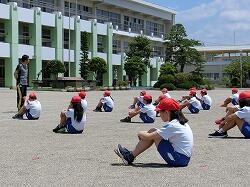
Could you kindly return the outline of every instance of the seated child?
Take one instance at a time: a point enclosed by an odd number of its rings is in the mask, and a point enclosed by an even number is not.
[[[181,104],[180,108],[181,110],[186,107],[189,107],[187,108],[191,111],[190,112],[194,114],[199,113],[200,109],[202,109],[202,107],[200,101],[197,100],[196,96],[196,92],[195,90],[191,90],[189,94],[189,99],[186,99],[183,104]]]
[[[167,88],[163,88],[161,91],[162,93],[163,94],[159,96],[157,100],[156,99],[153,105],[157,106],[156,105],[161,101],[159,99],[163,97],[161,96],[165,96],[167,98],[171,98],[170,94],[168,92]]]
[[[236,126],[238,126],[238,127],[241,132],[245,137],[246,138],[250,138],[250,91],[243,91],[245,92],[241,92],[239,96],[239,106],[240,108],[236,110],[237,111],[232,114],[228,115],[225,118],[224,123],[221,124],[219,130],[211,134],[209,134],[209,137],[223,138],[228,136],[227,131],[231,129]]]
[[[92,111],[98,112],[102,112],[102,108],[103,108],[105,112],[111,112],[113,110],[114,104],[113,98],[111,96],[111,92],[107,90],[105,92],[104,90],[103,96],[100,100],[97,106],[95,107],[97,108]]]
[[[79,134],[83,132],[86,121],[86,119],[84,116],[84,111],[81,102],[81,97],[79,96],[73,96],[70,103],[69,107],[68,107],[67,111],[65,111],[61,112],[60,119],[60,123],[57,127],[53,129],[53,132],[57,133],[60,132],[61,129],[66,129],[68,133],[73,134]]]
[[[139,107],[140,108],[144,105],[143,100],[143,96],[146,95],[146,91],[144,90],[142,91],[141,91],[139,96],[133,98],[133,104],[129,106],[131,107],[128,108],[132,109],[137,108],[139,111]]]
[[[206,89],[202,89],[200,92],[201,98],[196,97],[198,101],[199,100],[201,103],[201,107],[202,105],[203,110],[209,110],[211,107],[212,101],[211,97],[207,94],[207,90]]]
[[[137,134],[139,141],[135,147],[134,151],[130,151],[124,147],[122,147],[119,143],[117,149],[114,150],[116,154],[120,157],[125,165],[131,165],[136,157],[152,146],[155,143],[157,150],[161,156],[170,166],[177,167],[183,167],[187,166],[190,160],[192,154],[193,144],[193,134],[191,129],[187,123],[188,121],[183,114],[180,109],[180,104],[173,99],[167,98],[162,100],[155,110],[160,112],[160,117],[164,123],[162,127],[158,129],[153,128],[148,131],[141,131]]]
[[[219,106],[223,107],[227,107],[228,104],[231,103],[234,105],[238,105],[239,101],[238,102],[239,98],[238,89],[236,88],[232,88],[232,96],[227,98],[223,103],[223,104]]]
[[[11,118],[16,119],[23,119],[23,115],[26,114],[27,119],[30,120],[38,120],[40,116],[41,112],[41,106],[40,102],[37,99],[37,97],[36,93],[33,92],[29,94],[29,98],[26,101],[23,107],[19,110],[17,114],[16,114]]]
[[[78,93],[80,94],[79,95],[81,98],[81,102],[84,112],[85,114],[87,110],[87,103],[86,96],[86,92],[82,91]]]
[[[128,116],[126,118],[119,120],[122,122],[131,122],[131,118],[139,114],[140,119],[145,123],[154,123],[156,116],[155,107],[156,106],[152,105],[152,96],[150,95],[144,95],[143,98],[144,105],[138,110],[139,109],[135,109],[129,112]]]

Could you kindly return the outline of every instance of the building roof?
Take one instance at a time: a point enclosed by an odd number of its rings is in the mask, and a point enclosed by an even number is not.
[[[218,52],[227,53],[231,52],[235,53],[246,52],[250,52],[250,45],[234,45],[230,46],[197,46],[194,48],[200,52],[207,52],[214,53]]]

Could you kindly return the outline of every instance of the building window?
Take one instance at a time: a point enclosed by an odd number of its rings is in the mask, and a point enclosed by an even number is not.
[[[64,47],[65,49],[69,49],[69,31],[68,30],[64,30]]]
[[[29,45],[30,43],[30,38],[29,29],[29,25],[27,24],[20,24],[19,27],[19,43],[22,44]]]
[[[0,59],[0,87],[4,87],[5,85],[5,63],[4,59]]]
[[[219,80],[219,73],[214,73],[214,80]]]
[[[164,57],[164,48],[159,46],[154,46],[153,49],[153,57]]]
[[[130,30],[128,29],[131,28],[131,31],[135,33],[140,33],[142,29],[143,32],[144,30],[144,20],[137,18],[126,16],[124,16],[124,30],[126,31]]]
[[[97,15],[97,20],[99,23],[112,22],[113,26],[115,27],[116,25],[120,26],[121,24],[121,15],[117,13],[107,11],[99,9],[98,8],[96,13]]]
[[[80,16],[81,19],[85,19],[86,20],[92,18],[93,18],[93,9],[90,7],[80,4],[76,4],[75,2],[71,2],[65,1],[64,4],[65,13],[64,14],[65,16],[69,16],[69,14],[72,15],[76,15],[76,14]]]
[[[51,31],[49,28],[43,27],[42,30],[42,46],[48,47],[52,47]]]
[[[117,54],[121,53],[121,41],[119,40],[113,40],[113,54]]]
[[[98,35],[97,40],[97,50],[98,52],[102,52],[103,54],[104,50],[104,45],[105,39],[104,41],[104,36],[100,35]]]
[[[125,54],[129,49],[129,42],[125,41],[123,44]]]
[[[5,27],[4,23],[0,22],[0,42],[5,42],[5,34],[6,36],[5,31]]]
[[[149,35],[150,36],[153,32],[154,36],[162,37],[160,36],[164,34],[164,26],[162,24],[154,23],[156,22],[146,21],[146,35]]]

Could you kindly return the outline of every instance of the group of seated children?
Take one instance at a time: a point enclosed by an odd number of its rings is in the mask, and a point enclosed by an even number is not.
[[[211,97],[207,94],[207,90],[206,89],[202,89],[200,92],[201,98],[197,97],[197,92],[195,88],[194,88],[190,90],[189,95],[190,96],[183,96],[181,101],[179,102],[182,103],[180,107],[182,111],[182,109],[186,108],[184,107],[188,107],[189,111],[193,114],[198,114],[201,109],[206,110],[210,110],[212,102],[212,101]]]
[[[226,114],[226,116],[218,120],[216,120],[216,123],[219,124],[219,130],[218,130],[213,133],[209,134],[209,137],[223,138],[228,136],[227,131],[231,129],[236,126],[237,126],[245,138],[250,138],[250,91],[244,91],[239,94],[238,100],[239,106],[231,107],[227,107]],[[224,106],[227,106],[228,102],[227,104]],[[233,103],[231,104],[235,104],[237,103]],[[234,99],[230,100],[233,101],[233,100]]]

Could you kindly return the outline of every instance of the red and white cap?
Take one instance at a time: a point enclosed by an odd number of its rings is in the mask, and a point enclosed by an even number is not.
[[[111,94],[112,93],[108,90],[105,90],[103,94],[105,96],[110,96]]]
[[[155,111],[175,111],[180,110],[180,106],[178,102],[172,98],[166,98],[162,100],[161,100],[158,106],[156,107]]]
[[[202,94],[206,94],[207,92],[207,90],[205,89],[203,89],[199,92]]]
[[[85,98],[86,96],[86,92],[82,91],[80,93],[79,91],[79,95],[81,98]]]
[[[77,103],[81,102],[81,97],[77,95],[78,96],[73,96],[71,100],[71,103]]]
[[[250,98],[250,91],[244,91],[240,93],[239,96],[239,100],[246,99],[246,98]]]
[[[189,95],[196,95],[196,90],[190,90]]]
[[[238,91],[238,88],[232,88],[232,92],[235,93],[239,92]]]
[[[152,96],[148,94],[147,94],[143,96],[143,99],[147,101],[150,100],[152,100]]]
[[[37,94],[35,92],[31,92],[29,95],[29,99],[37,99]]]
[[[147,94],[148,93],[144,90],[143,89],[140,93],[141,96],[143,96]]]

